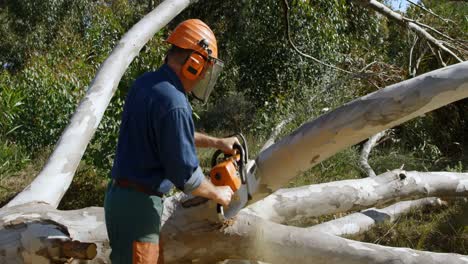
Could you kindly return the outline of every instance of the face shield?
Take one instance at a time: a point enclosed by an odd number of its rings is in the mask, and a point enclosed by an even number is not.
[[[205,67],[204,72],[197,83],[192,90],[192,95],[199,100],[203,102],[203,104],[207,103],[209,97],[212,91],[224,65],[224,64],[221,60],[214,58],[210,58]]]

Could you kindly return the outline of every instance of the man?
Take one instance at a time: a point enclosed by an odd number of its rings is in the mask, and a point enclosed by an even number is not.
[[[157,71],[144,74],[135,81],[128,95],[125,103],[116,154],[111,174],[112,178],[107,191],[105,201],[105,216],[112,252],[110,258],[113,263],[163,263],[159,247],[160,220],[162,213],[162,197],[173,185],[186,193],[211,199],[227,207],[234,192],[227,186],[216,187],[204,177],[196,155],[195,147],[211,147],[220,149],[228,153],[234,153],[233,145],[239,142],[235,138],[216,138],[194,132],[192,113],[186,94],[191,92],[194,97],[206,102],[223,65],[217,57],[217,44],[214,34],[206,24],[199,20],[193,19],[180,23],[166,41],[173,45],[168,52],[163,66]]]

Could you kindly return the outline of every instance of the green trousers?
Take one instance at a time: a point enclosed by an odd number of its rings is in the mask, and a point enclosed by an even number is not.
[[[111,180],[108,186],[104,202],[106,226],[112,251],[110,257],[112,264],[149,263],[162,263],[162,253],[159,252],[159,239],[161,218],[163,209],[163,203],[162,198],[146,194],[130,188],[124,188],[114,185]]]

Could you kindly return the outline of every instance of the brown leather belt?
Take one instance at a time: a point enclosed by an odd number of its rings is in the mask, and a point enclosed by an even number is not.
[[[118,186],[122,188],[128,188],[144,193],[148,195],[157,196],[162,198],[164,194],[160,192],[152,190],[143,185],[138,183],[132,182],[126,179],[113,179],[113,184]]]

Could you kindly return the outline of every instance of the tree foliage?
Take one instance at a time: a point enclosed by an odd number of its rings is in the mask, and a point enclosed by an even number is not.
[[[294,0],[210,1],[204,0],[191,7],[168,26],[169,31],[184,19],[196,17],[203,20],[212,27],[217,36],[221,57],[226,65],[209,104],[205,106],[195,104],[195,111],[200,117],[195,121],[199,129],[222,134],[240,131],[263,135],[279,120],[292,113],[296,116],[291,127],[364,94],[410,77],[407,67],[410,50],[414,40],[413,34],[380,16],[355,4],[350,0],[329,1],[325,0],[305,1]],[[53,145],[57,140],[99,66],[115,45],[116,41],[138,20],[147,12],[149,1],[43,0],[7,0],[0,3],[0,65],[0,133],[2,140],[34,154]],[[86,161],[100,168],[109,169],[113,157],[124,98],[133,80],[143,72],[156,69],[162,62],[167,45],[163,45],[166,29],[154,37],[127,70],[97,132],[86,153]],[[463,155],[462,146],[466,146],[466,120],[466,103],[459,103],[401,128],[396,134],[407,149],[418,151],[430,146],[433,159],[452,154]],[[468,26],[464,14],[467,8],[466,3],[425,0],[423,4],[441,16],[454,21],[446,22],[415,7],[409,9],[406,14],[414,19],[418,19],[457,39],[465,39]],[[288,38],[285,2],[289,8],[288,16],[291,40],[300,50],[322,61],[358,74],[347,74],[319,64],[300,55],[292,48]],[[430,51],[422,56],[418,74],[440,67],[438,60]],[[452,114],[452,126],[440,133],[446,113]],[[423,53],[426,43],[420,40],[413,54],[415,59]]]

